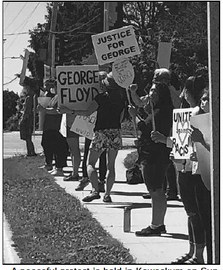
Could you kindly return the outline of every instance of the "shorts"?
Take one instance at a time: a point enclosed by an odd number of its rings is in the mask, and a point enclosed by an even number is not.
[[[106,149],[110,149],[117,150],[121,149],[122,145],[122,142],[121,133],[119,129],[107,129],[103,130],[100,130],[95,132],[93,137],[91,147],[90,149],[98,152],[103,151]]]
[[[148,190],[150,190],[154,191],[157,189],[163,188],[165,180],[166,173],[169,163],[152,163],[145,161],[147,160],[142,160],[140,164],[144,181]]]
[[[66,128],[67,132],[67,134],[66,138],[78,138],[79,136],[80,135],[72,131],[70,131],[70,127],[67,126],[67,130]]]

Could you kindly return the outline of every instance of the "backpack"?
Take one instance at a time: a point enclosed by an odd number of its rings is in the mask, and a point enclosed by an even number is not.
[[[135,184],[144,183],[141,171],[139,168],[139,167],[137,164],[133,166],[133,167],[126,170],[126,176],[127,184],[133,185]]]

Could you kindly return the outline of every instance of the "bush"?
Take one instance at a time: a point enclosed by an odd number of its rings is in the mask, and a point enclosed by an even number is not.
[[[18,113],[16,115],[12,115],[6,122],[5,125],[5,129],[9,131],[18,131],[19,129],[19,127],[20,117]]]

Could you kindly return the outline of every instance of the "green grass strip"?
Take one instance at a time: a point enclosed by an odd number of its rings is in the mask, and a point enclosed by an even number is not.
[[[87,209],[83,207],[78,199],[66,193],[65,190],[55,183],[54,178],[44,170],[40,168],[44,162],[44,158],[40,156],[29,158],[19,156],[4,160],[3,210],[11,227],[13,235],[12,239],[14,243],[22,264],[128,264],[135,263],[128,250],[117,240],[111,237],[111,235],[105,231],[96,219],[92,217],[91,213]]]

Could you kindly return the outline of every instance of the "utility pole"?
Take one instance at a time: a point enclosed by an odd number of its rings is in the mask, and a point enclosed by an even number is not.
[[[211,137],[211,152],[210,150],[211,158],[211,170],[210,174],[211,180],[212,220],[212,236],[213,258],[213,264],[220,264],[220,233],[219,235],[220,227],[220,159],[220,151],[219,147],[220,143],[220,103],[219,105],[220,97],[220,87],[219,83],[220,79],[219,73],[220,67],[220,47],[219,36],[220,32],[219,28],[220,18],[220,2],[207,2],[208,35],[208,40],[209,80],[210,102],[210,109]]]
[[[109,2],[105,1],[104,4],[104,16],[103,31],[105,32],[109,30],[108,20],[109,12]]]
[[[56,30],[57,16],[57,12],[58,2],[53,2],[52,16],[51,19],[50,31],[48,43],[48,65],[51,66],[51,78],[55,78],[55,39],[56,41],[55,33],[54,33]]]

